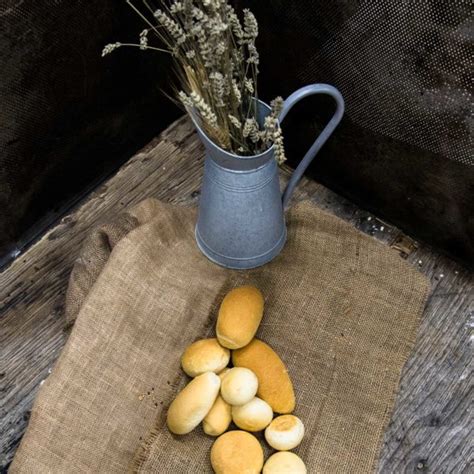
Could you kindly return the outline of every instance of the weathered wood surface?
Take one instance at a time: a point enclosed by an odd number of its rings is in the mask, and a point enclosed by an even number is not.
[[[203,151],[188,121],[181,119],[130,160],[108,181],[89,196],[0,275],[0,472],[6,471],[27,424],[34,397],[41,383],[47,376],[65,341],[63,305],[68,276],[83,240],[89,230],[104,220],[110,220],[126,207],[150,196],[182,205],[194,205],[198,200],[202,169]],[[408,238],[395,228],[384,223],[318,184],[304,179],[299,187],[296,199],[309,198],[319,205],[397,250],[431,279],[432,293],[423,318],[415,350],[404,371],[394,413],[385,435],[379,469],[381,473],[419,472],[454,473],[468,472],[472,464],[472,441],[473,419],[470,411],[472,400],[472,351],[474,340],[474,280],[472,275],[450,260]],[[283,181],[287,181],[289,170],[283,169]]]

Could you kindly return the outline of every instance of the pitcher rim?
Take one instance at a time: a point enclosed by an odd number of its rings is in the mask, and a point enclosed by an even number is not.
[[[219,152],[223,153],[229,157],[240,160],[254,160],[262,157],[274,150],[274,142],[270,147],[264,151],[258,154],[245,156],[232,153],[224,149],[214,142],[207,134],[202,128],[195,117],[192,109],[190,112],[190,116],[195,126],[199,131],[215,148],[219,150]],[[259,104],[264,106],[267,110],[271,111],[271,107],[263,101],[254,97],[253,96],[253,100],[258,100]],[[279,126],[279,120],[278,123]]]

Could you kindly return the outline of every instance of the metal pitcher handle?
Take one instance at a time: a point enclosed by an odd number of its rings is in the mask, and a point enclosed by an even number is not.
[[[304,173],[316,155],[333,132],[341,120],[344,113],[344,101],[340,92],[334,87],[327,84],[313,84],[301,88],[290,95],[285,101],[279,117],[281,123],[294,105],[305,97],[317,94],[326,94],[332,97],[335,101],[337,106],[334,115],[310,148],[294,171],[284,191],[282,199],[283,204],[283,208],[286,208],[290,200],[294,190]]]

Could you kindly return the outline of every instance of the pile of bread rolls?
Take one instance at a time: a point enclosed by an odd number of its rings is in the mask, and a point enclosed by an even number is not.
[[[190,345],[182,355],[181,364],[185,373],[193,378],[171,403],[167,416],[167,426],[172,433],[182,435],[189,433],[201,423],[206,434],[218,437],[211,448],[211,464],[216,474],[256,474],[262,472],[266,474],[301,474],[307,472],[304,462],[295,454],[289,451],[299,445],[304,435],[304,425],[298,417],[290,414],[295,409],[295,397],[292,383],[284,363],[272,348],[262,341],[254,338],[263,315],[264,300],[260,291],[251,285],[232,289],[225,297],[220,306],[216,328],[217,338],[200,340]],[[269,457],[264,465],[264,454],[260,442],[251,432],[263,431],[268,445],[279,451]],[[239,429],[226,432],[232,421]],[[231,360],[233,367],[228,367]]]

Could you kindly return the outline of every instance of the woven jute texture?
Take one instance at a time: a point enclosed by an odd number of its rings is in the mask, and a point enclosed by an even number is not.
[[[72,274],[67,300],[69,322],[75,321],[67,343],[53,371],[38,394],[28,428],[11,467],[11,472],[44,473],[109,472],[210,473],[209,452],[213,440],[199,428],[183,437],[170,435],[165,426],[166,410],[174,396],[188,381],[180,368],[180,357],[186,346],[197,339],[212,336],[218,307],[225,293],[239,284],[255,284],[265,295],[265,315],[257,335],[276,350],[287,365],[295,387],[297,406],[295,413],[305,422],[306,436],[296,451],[306,462],[309,473],[368,473],[375,469],[384,429],[390,417],[401,371],[412,347],[429,288],[427,281],[392,250],[305,201],[287,212],[289,240],[281,255],[264,267],[244,272],[226,270],[213,264],[201,255],[194,242],[195,209],[169,206],[149,199],[90,236]]]

